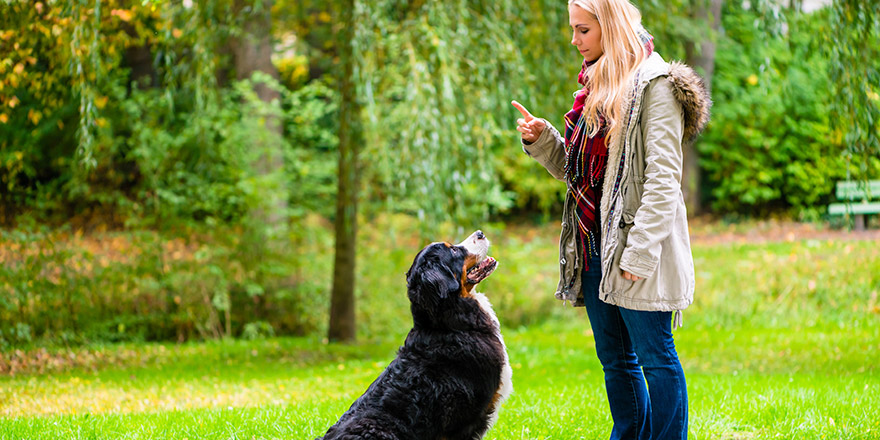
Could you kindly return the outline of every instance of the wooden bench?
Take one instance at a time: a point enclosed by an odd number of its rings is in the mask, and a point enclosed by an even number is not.
[[[873,181],[842,181],[837,183],[836,188],[836,198],[845,202],[830,204],[828,208],[829,215],[850,215],[854,216],[854,230],[865,230],[866,222],[865,216],[867,215],[880,213],[880,180]]]

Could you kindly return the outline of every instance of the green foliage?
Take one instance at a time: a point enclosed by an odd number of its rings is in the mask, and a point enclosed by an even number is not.
[[[108,214],[130,224],[148,225],[171,221],[238,222],[268,193],[287,199],[300,218],[308,211],[330,215],[319,200],[333,194],[336,141],[333,124],[336,94],[320,80],[294,91],[280,88],[284,95],[276,108],[263,107],[247,89],[251,82],[220,83],[229,72],[229,62],[224,53],[228,38],[236,33],[241,16],[229,14],[231,3],[223,0],[200,2],[196,8],[174,3],[160,7],[148,1],[127,8],[114,0],[29,5],[25,2],[6,2],[1,7],[0,108],[13,109],[0,111],[0,154],[4,223],[14,223],[15,215],[25,209],[39,217],[62,221],[70,212]],[[266,152],[244,147],[267,132],[263,123],[266,117],[279,119],[284,128],[284,175],[257,182],[253,159]],[[78,148],[93,167],[83,168],[74,151]],[[133,54],[144,53],[153,61],[142,65]],[[280,184],[284,190],[269,191]]]
[[[572,94],[579,86],[576,80],[580,67],[577,53],[571,48],[567,8],[561,3],[550,1],[538,0],[518,4],[519,15],[505,18],[505,26],[510,26],[509,31],[503,33],[521,54],[517,55],[516,62],[523,64],[511,75],[518,75],[505,90],[490,86],[482,93],[503,92],[497,97],[498,107],[491,110],[504,130],[492,150],[496,168],[504,189],[510,192],[516,211],[538,211],[546,218],[549,213],[560,206],[565,192],[565,186],[549,176],[536,162],[522,152],[515,121],[520,115],[510,104],[511,99],[522,103],[537,117],[542,117],[558,127],[563,127],[563,114],[571,105]]]
[[[367,138],[363,156],[366,209],[409,213],[432,221],[451,221],[465,230],[502,211],[547,213],[558,208],[564,189],[521,153],[513,127],[516,114],[508,102],[514,98],[557,125],[570,102],[580,62],[570,46],[566,7],[543,0],[522,3],[472,2],[403,4],[391,0],[358,4],[358,27],[340,31],[331,3],[276,1],[272,9],[280,51],[275,56],[285,88],[279,115],[285,128],[284,164],[289,216],[317,212],[329,217],[331,204],[315,202],[335,193],[336,100],[332,75],[336,69],[336,35],[354,39],[361,56],[358,71]],[[9,225],[22,210],[61,221],[71,213],[112,212],[117,222],[153,224],[155,219],[236,222],[248,211],[243,153],[233,143],[248,138],[242,89],[227,80],[234,74],[227,55],[230,39],[240,34],[242,21],[263,5],[254,1],[238,12],[228,0],[198,1],[198,8],[175,3],[78,0],[60,3],[4,2],[0,34],[0,160],[4,221]],[[833,13],[798,14],[769,1],[756,1],[747,9],[744,2],[727,2],[723,13],[725,33],[718,37],[714,120],[702,143],[705,188],[716,212],[765,213],[782,209],[814,214],[827,203],[833,181],[847,174],[838,149],[872,144],[870,123],[861,136],[830,125],[863,127],[876,109],[876,65],[854,61],[853,53],[870,53],[878,36],[868,8],[847,10],[843,1]],[[637,1],[659,50],[667,59],[682,58],[686,42],[704,39],[704,24],[692,18],[692,2]],[[865,109],[859,125],[840,120],[842,105],[820,99],[824,89]],[[855,23],[844,36],[862,45],[823,44],[821,35],[836,35],[829,23],[837,27]],[[850,151],[854,171],[870,175],[872,155]],[[140,50],[149,55],[147,74],[131,55]],[[819,54],[835,50],[832,62]],[[82,158],[95,166],[83,169]]]
[[[510,99],[520,91],[526,68],[515,40],[508,37],[524,12],[518,5],[494,2],[410,3],[383,1],[363,4],[357,20],[364,28],[353,33],[358,39],[358,52],[364,54],[359,73],[363,79],[362,93],[365,110],[367,147],[362,155],[371,159],[370,171],[382,185],[373,196],[387,201],[392,208],[413,214],[432,223],[442,220],[451,220],[466,229],[486,219],[489,212],[507,209],[510,197],[499,186],[492,155],[492,147],[510,143],[508,108]]]
[[[308,213],[318,213],[329,218],[333,213],[334,205],[325,201],[335,199],[338,135],[335,130],[338,107],[338,92],[330,88],[322,81],[314,81],[291,93],[286,105],[288,114],[287,139],[291,147],[289,155],[284,162],[289,168],[288,173],[290,197],[294,216],[301,217]]]
[[[809,14],[789,13],[787,35],[772,36],[760,24],[761,11],[746,9],[738,2],[727,2],[723,15],[725,34],[719,43],[713,87],[714,106],[712,123],[699,144],[701,167],[706,176],[705,185],[711,192],[712,207],[717,212],[759,215],[790,209],[797,213],[820,212],[831,199],[835,183],[846,176],[846,164],[839,144],[834,141],[830,128],[828,95],[832,87],[827,73],[831,67],[821,48],[823,35],[828,32],[826,11]]]
[[[246,340],[252,340],[263,339],[276,336],[274,330],[270,323],[263,321],[258,321],[245,324],[242,333],[242,338]]]
[[[856,164],[856,177],[866,180],[877,177],[877,164],[880,159],[880,76],[880,15],[874,2],[862,0],[837,0],[832,4],[828,31],[824,40],[826,51],[830,56],[830,76],[833,82],[831,105],[831,110],[835,139],[845,145],[847,157]]]

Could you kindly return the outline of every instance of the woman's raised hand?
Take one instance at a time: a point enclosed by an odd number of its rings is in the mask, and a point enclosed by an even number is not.
[[[523,117],[516,120],[518,124],[517,130],[522,133],[522,139],[529,142],[535,142],[538,138],[544,129],[546,124],[543,120],[533,117],[521,104],[514,100],[510,103],[521,113]]]

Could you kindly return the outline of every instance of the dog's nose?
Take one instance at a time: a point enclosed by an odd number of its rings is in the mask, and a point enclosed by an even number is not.
[[[481,230],[479,230],[475,232],[477,240],[478,239],[484,239],[485,237],[485,236]]]

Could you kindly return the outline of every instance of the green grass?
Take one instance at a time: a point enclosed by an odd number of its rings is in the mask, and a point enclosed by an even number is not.
[[[88,439],[93,438],[219,438],[312,438],[322,434],[393,358],[396,344],[328,345],[316,340],[283,338],[251,343],[235,342],[166,346],[167,357],[159,357],[143,365],[109,368],[95,372],[76,370],[50,376],[7,377],[0,381],[1,410],[7,418],[0,419],[0,438]],[[880,326],[844,331],[836,327],[705,329],[679,329],[677,343],[689,383],[692,438],[756,439],[761,438],[880,438],[880,377],[877,370],[880,354],[877,337]],[[505,331],[516,387],[489,439],[589,439],[605,437],[610,426],[602,377],[585,317],[580,313],[564,322]],[[36,415],[71,412],[75,415]]]
[[[697,284],[696,303],[685,312],[684,327],[676,332],[676,343],[688,379],[691,439],[880,439],[880,306],[880,248],[873,242],[794,241],[777,243],[694,246]],[[147,438],[230,439],[273,438],[311,439],[324,433],[392,359],[410,324],[401,280],[417,243],[407,243],[394,250],[371,247],[362,254],[360,301],[361,341],[354,345],[327,344],[318,337],[181,344],[134,344],[73,350],[95,350],[117,361],[41,374],[31,373],[0,377],[0,439],[143,439]],[[494,237],[493,254],[501,263],[498,271],[481,286],[499,310],[514,372],[514,393],[504,406],[489,439],[593,439],[606,437],[611,427],[601,372],[584,310],[560,306],[552,297],[556,272],[551,228],[536,230],[488,231]]]

